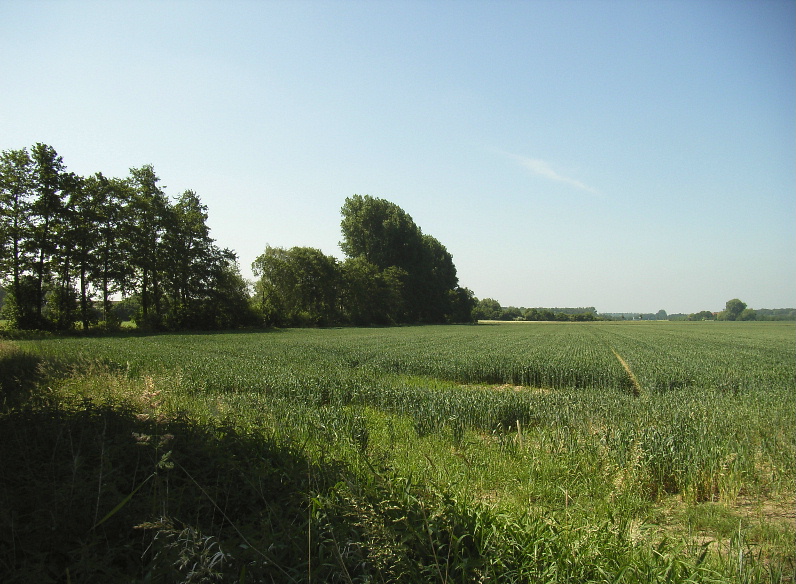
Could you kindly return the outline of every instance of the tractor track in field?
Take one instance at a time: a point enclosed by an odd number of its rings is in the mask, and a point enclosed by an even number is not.
[[[633,386],[633,394],[636,398],[641,394],[642,390],[641,386],[638,380],[629,365],[621,355],[612,347],[609,347],[617,359],[625,370]]]

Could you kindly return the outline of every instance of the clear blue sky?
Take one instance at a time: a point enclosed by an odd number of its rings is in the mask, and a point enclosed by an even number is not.
[[[347,195],[367,194],[397,203],[453,254],[461,285],[508,306],[594,306],[600,311],[687,312],[722,309],[726,300],[737,296],[754,308],[796,307],[796,1],[750,1],[342,1],[62,1],[0,0],[0,150],[17,149],[41,142],[54,146],[72,172],[125,177],[130,167],[153,163],[169,196],[193,188],[209,208],[211,233],[220,245],[237,251],[244,274],[265,246],[311,246],[340,258],[340,209]]]

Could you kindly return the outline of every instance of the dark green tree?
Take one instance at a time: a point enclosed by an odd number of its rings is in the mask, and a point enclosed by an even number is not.
[[[450,292],[457,288],[458,280],[451,255],[443,245],[434,237],[424,234],[421,238],[420,260],[414,271],[409,273],[407,285],[409,294],[408,303],[413,309],[413,316],[418,320],[425,322],[444,322],[451,311],[451,299]]]
[[[502,309],[500,304],[497,300],[490,298],[485,298],[477,301],[472,313],[473,319],[476,320],[499,320],[502,314]]]
[[[410,216],[395,204],[385,200],[368,196],[355,195],[346,199],[342,209],[341,229],[343,237],[340,247],[347,257],[362,257],[381,270],[394,266],[403,269],[410,274],[414,272],[421,258],[422,234]]]
[[[342,215],[341,228],[343,240],[340,244],[342,250],[350,258],[362,258],[382,272],[390,268],[397,268],[404,274],[402,278],[402,303],[405,321],[433,322],[443,322],[452,315],[454,296],[449,293],[456,290],[458,281],[451,255],[437,239],[423,233],[408,214],[395,204],[385,200],[368,196],[355,195],[346,199],[341,211]]]
[[[34,328],[42,328],[48,326],[43,315],[47,286],[51,283],[52,269],[51,263],[59,248],[59,233],[63,217],[64,189],[66,170],[62,159],[52,147],[38,142],[31,150],[32,168],[32,185],[34,196],[30,209],[31,235],[28,241],[29,249],[35,258],[32,269],[35,284],[34,299]],[[55,305],[65,302],[66,298],[55,298]],[[68,263],[68,258],[62,258],[62,263]],[[69,251],[62,247],[61,252]]]
[[[163,239],[169,224],[169,203],[163,191],[158,184],[160,180],[151,164],[137,168],[130,168],[130,180],[133,190],[130,203],[128,220],[136,227],[131,232],[129,254],[131,262],[135,269],[140,297],[141,314],[137,318],[138,324],[145,328],[160,328],[163,323],[163,282],[167,261],[165,246]]]
[[[747,304],[737,298],[726,301],[725,310],[720,313],[720,320],[734,321],[737,320],[743,311],[747,308]]]
[[[737,320],[742,321],[752,321],[757,319],[757,315],[756,311],[750,308],[746,308],[738,315]]]
[[[119,325],[118,318],[113,314],[111,298],[116,294],[131,291],[134,279],[134,263],[131,244],[136,226],[130,212],[130,206],[133,195],[133,188],[128,180],[113,178],[107,178],[101,173],[97,173],[83,180],[83,189],[91,209],[95,232],[95,247],[91,255],[89,265],[89,278],[99,297],[102,323],[106,329],[116,329]]]
[[[54,226],[56,247],[50,265],[50,288],[47,299],[46,308],[47,319],[51,325],[58,330],[66,330],[71,329],[80,312],[86,330],[88,326],[88,314],[89,292],[88,269],[95,246],[95,224],[92,206],[86,197],[82,187],[83,179],[72,173],[63,172],[61,176],[61,185],[63,196],[63,203]],[[79,284],[81,292],[76,290]]]
[[[258,308],[266,324],[271,325],[326,325],[337,321],[339,304],[340,272],[336,260],[316,249],[304,247],[294,247],[288,250],[267,246],[265,252],[256,259],[252,266],[254,274],[259,278],[255,285],[255,294]]]
[[[690,321],[714,320],[715,318],[714,314],[710,311],[705,310],[695,313],[689,314],[688,319]]]
[[[186,190],[168,210],[168,228],[164,234],[164,283],[170,299],[169,319],[171,328],[183,328],[189,326],[192,319],[196,320],[199,306],[206,297],[213,281],[215,254],[217,250],[207,225],[207,207],[203,205],[194,191]]]
[[[345,260],[341,265],[341,312],[348,323],[360,326],[373,324],[384,325],[396,324],[403,321],[405,314],[403,302],[403,290],[406,272],[399,268],[393,267],[382,270],[362,257],[353,257]]]
[[[446,320],[452,323],[470,323],[474,320],[472,314],[477,302],[477,300],[471,290],[457,286],[457,287],[448,291],[449,299],[449,313]]]
[[[4,316],[10,320],[15,328],[31,328],[35,326],[35,295],[31,294],[30,283],[23,283],[23,275],[33,267],[34,257],[28,242],[32,234],[32,228],[30,211],[32,203],[32,161],[26,148],[4,151],[0,155],[0,282],[7,286],[8,295],[5,300]]]

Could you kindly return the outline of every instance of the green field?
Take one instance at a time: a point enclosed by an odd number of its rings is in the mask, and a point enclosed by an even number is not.
[[[4,403],[0,429],[4,470],[0,483],[0,572],[7,582],[48,581],[123,581],[348,582],[736,582],[794,581],[796,324],[792,323],[617,323],[607,322],[349,329],[295,329],[254,333],[44,338],[0,343]]]

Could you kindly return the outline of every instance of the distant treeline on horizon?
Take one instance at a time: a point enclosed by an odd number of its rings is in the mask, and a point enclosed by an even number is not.
[[[532,308],[509,306],[502,306],[494,299],[486,298],[478,302],[474,311],[476,320],[529,321],[582,321],[603,320],[686,321],[719,320],[791,321],[796,320],[796,308],[756,309],[747,309],[745,303],[739,302],[737,314],[730,316],[727,309],[723,311],[703,311],[689,314],[681,313],[668,314],[664,309],[654,313],[628,312],[598,313],[595,307],[538,307]]]

